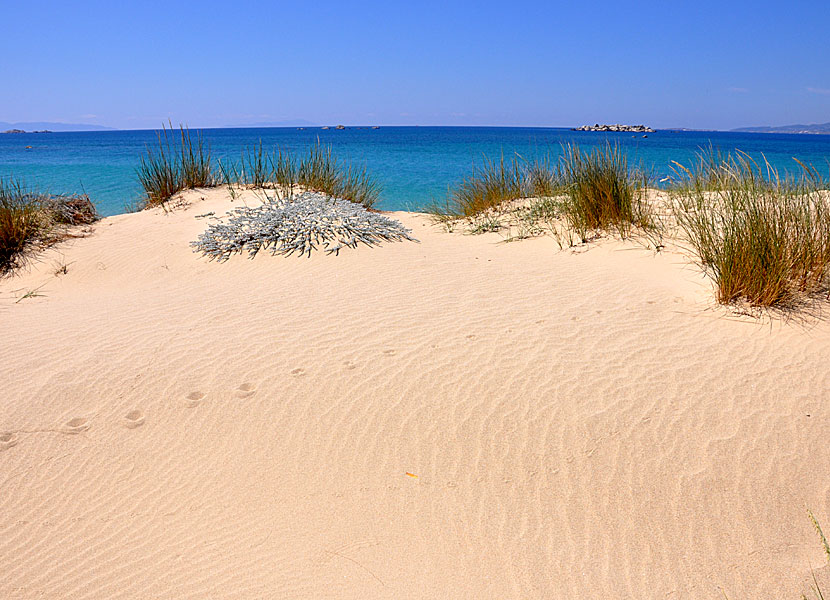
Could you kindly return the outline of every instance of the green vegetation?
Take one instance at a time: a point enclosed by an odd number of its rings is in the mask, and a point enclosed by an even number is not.
[[[42,208],[42,197],[26,193],[19,181],[10,181],[0,180],[0,274],[15,267],[25,247],[37,238],[42,232],[45,226]]]
[[[26,249],[33,244],[47,244],[60,238],[64,227],[68,225],[88,224],[98,218],[95,209],[87,196],[51,196],[27,190],[19,180],[10,179],[6,180],[0,179],[0,275],[17,267]]]
[[[799,176],[779,175],[769,164],[759,165],[744,153],[717,155],[710,151],[700,155],[697,163],[687,167],[676,163],[677,180],[672,191],[674,212],[678,223],[706,271],[716,283],[718,301],[725,304],[740,300],[762,307],[791,307],[825,289],[830,262],[830,207],[825,183],[812,168],[804,166]]]
[[[433,218],[451,228],[456,221],[469,221],[473,233],[498,230],[493,220],[506,214],[506,228],[519,230],[513,239],[555,230],[558,240],[571,240],[574,233],[584,242],[592,231],[614,229],[625,238],[633,228],[656,232],[658,224],[645,200],[645,175],[629,168],[626,156],[618,146],[607,144],[586,154],[575,146],[564,146],[559,160],[552,164],[549,156],[528,163],[518,156],[507,162],[503,156],[499,161],[485,159],[482,167],[473,169],[472,174],[451,191],[443,204],[434,204],[430,209]],[[559,228],[552,225],[555,219],[560,219]],[[517,206],[513,202],[518,200],[528,200]]]
[[[562,212],[570,229],[578,234],[582,241],[587,241],[589,232],[615,229],[621,237],[629,237],[632,227],[648,231],[658,226],[645,199],[646,181],[644,174],[629,168],[627,158],[618,145],[607,144],[603,147],[594,149],[587,153],[572,145],[565,146],[561,162],[562,179],[565,183],[566,194],[562,206]]]
[[[148,147],[146,154],[142,158],[137,171],[139,180],[145,192],[144,206],[161,206],[179,191],[199,187],[211,187],[217,183],[217,179],[214,175],[209,147],[205,144],[201,134],[196,134],[195,139],[188,129],[180,125],[180,139],[178,145],[173,142],[174,135],[172,127],[168,130],[165,126],[157,135],[158,147],[154,150]]]
[[[478,168],[474,166],[471,175],[463,180],[455,189],[451,189],[443,204],[434,203],[428,210],[436,220],[444,222],[462,219],[475,219],[482,216],[487,216],[487,212],[497,212],[503,209],[508,202],[528,197],[527,171],[518,156],[507,162],[502,154],[500,161],[493,161],[485,157],[483,166]]]
[[[290,193],[298,186],[307,191],[321,192],[333,197],[343,198],[369,208],[378,200],[380,188],[376,180],[368,174],[367,170],[340,163],[334,155],[330,146],[324,146],[318,143],[310,147],[307,154],[298,160],[291,152],[277,148],[269,154],[261,142],[252,149],[243,149],[240,165],[218,161],[213,163],[210,149],[199,134],[194,135],[182,125],[178,141],[172,130],[165,127],[158,134],[158,145],[143,156],[137,174],[145,193],[144,206],[159,206],[165,203],[177,193],[187,189],[225,185],[235,198],[238,186],[277,189]]]

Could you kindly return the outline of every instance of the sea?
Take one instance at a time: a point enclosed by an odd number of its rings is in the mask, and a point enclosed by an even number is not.
[[[711,148],[725,152],[743,151],[781,171],[797,172],[800,168],[794,158],[813,166],[826,177],[830,174],[830,135],[777,134],[659,130],[651,134],[580,132],[562,128],[468,127],[382,127],[376,129],[369,127],[323,128],[232,128],[200,130],[215,159],[238,162],[244,150],[263,144],[266,149],[279,148],[300,153],[317,142],[331,146],[338,159],[367,169],[382,186],[378,209],[416,211],[444,198],[452,186],[456,185],[487,159],[511,158],[516,155],[527,160],[549,156],[554,161],[562,152],[563,145],[574,144],[586,151],[609,142],[619,144],[628,156],[629,163],[647,170],[655,186],[672,173],[674,161],[689,165],[701,151]],[[0,134],[0,178],[17,178],[28,188],[55,194],[87,193],[104,216],[124,213],[140,199],[142,191],[135,172],[141,158],[156,142],[156,130],[115,130],[111,131]]]

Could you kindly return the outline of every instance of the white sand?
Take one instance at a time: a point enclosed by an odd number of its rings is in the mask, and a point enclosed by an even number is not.
[[[830,321],[753,320],[713,306],[710,283],[680,255],[610,240],[562,253],[550,237],[503,244],[498,235],[449,235],[417,214],[396,214],[421,241],[342,251],[340,256],[234,258],[226,263],[207,263],[187,246],[209,223],[193,216],[231,206],[223,190],[187,193],[193,205],[167,214],[157,210],[104,219],[91,236],[50,249],[25,271],[0,283],[0,592],[2,598],[721,598],[721,589],[732,599],[797,597],[813,566],[823,578],[828,567],[805,510],[810,507],[830,531]],[[16,302],[27,290],[44,294]]]

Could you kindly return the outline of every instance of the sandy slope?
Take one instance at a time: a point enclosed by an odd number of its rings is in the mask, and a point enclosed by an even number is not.
[[[338,257],[233,259],[224,265],[199,259],[187,246],[207,224],[194,215],[229,207],[223,191],[189,193],[192,205],[169,214],[154,211],[105,219],[90,236],[49,251],[26,272],[0,282],[0,525],[0,598],[722,598],[795,598],[810,570],[825,563],[805,512],[809,506],[830,527],[830,322],[792,323],[736,317],[711,305],[709,284],[680,256],[607,240],[573,253],[544,238],[503,245],[497,235],[469,236],[445,233],[418,215],[398,214],[421,241],[344,252]],[[15,301],[35,287],[44,295]]]

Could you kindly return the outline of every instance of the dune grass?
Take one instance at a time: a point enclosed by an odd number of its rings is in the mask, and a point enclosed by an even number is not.
[[[471,232],[495,231],[499,228],[493,221],[503,212],[510,212],[507,228],[517,232],[509,239],[519,239],[548,231],[553,232],[561,244],[569,245],[575,234],[584,243],[592,231],[613,229],[626,238],[634,228],[657,232],[659,226],[646,199],[645,175],[629,167],[627,159],[619,146],[606,145],[587,153],[572,145],[563,146],[561,156],[554,163],[548,155],[530,162],[517,156],[507,162],[503,156],[497,161],[487,159],[455,188],[450,190],[444,203],[435,203],[428,209],[436,222],[440,222],[451,228],[453,223],[466,220],[471,224]],[[517,207],[510,202],[527,198],[527,203]],[[557,228],[552,224],[557,218],[560,222]]]
[[[193,134],[184,126],[180,126],[178,143],[171,124],[169,130],[165,125],[157,135],[157,146],[153,148],[148,147],[137,170],[138,178],[145,192],[144,205],[149,207],[163,205],[178,192],[199,187],[212,187],[218,183],[211,157],[211,152],[200,133]]]
[[[574,145],[564,145],[560,165],[566,193],[562,205],[562,213],[570,228],[585,242],[592,231],[615,230],[624,238],[630,235],[632,228],[647,230],[655,229],[658,225],[646,200],[646,177],[638,170],[629,168],[627,157],[618,145],[606,144],[587,153]]]
[[[563,182],[560,170],[551,165],[550,155],[545,155],[544,157],[536,158],[533,162],[529,162],[525,167],[525,179],[526,193],[530,196],[536,198],[550,198],[561,194],[563,190]]]
[[[242,166],[239,182],[251,186],[260,188],[273,185],[275,181],[274,176],[271,157],[264,150],[261,139],[258,145],[251,149],[247,148],[243,149],[241,162]]]
[[[298,159],[292,152],[280,149],[267,153],[261,141],[256,147],[243,149],[240,163],[213,161],[210,148],[199,133],[194,134],[181,125],[177,136],[171,128],[164,126],[157,134],[157,146],[147,149],[136,172],[144,191],[144,207],[162,206],[178,192],[188,189],[226,185],[232,197],[236,197],[236,187],[242,185],[258,188],[279,188],[291,194],[297,186],[309,191],[313,191],[348,200],[369,208],[377,202],[380,192],[378,181],[365,169],[342,163],[336,158],[331,147],[317,143],[309,148],[307,154]]]
[[[688,167],[676,163],[676,181],[672,191],[674,214],[704,269],[714,279],[718,302],[725,304],[743,300],[754,306],[787,308],[797,304],[825,289],[830,268],[830,206],[826,184],[812,168],[803,165],[799,175],[780,174],[765,162],[762,166],[743,152],[719,156],[705,151]]]
[[[428,210],[436,220],[443,221],[461,219],[471,219],[481,216],[485,216],[488,212],[501,209],[508,202],[527,197],[528,193],[526,170],[518,156],[506,161],[503,153],[498,161],[485,157],[482,166],[473,168],[472,173],[457,186],[449,190],[447,198],[441,203],[434,203]]]
[[[0,273],[6,273],[16,266],[25,248],[43,232],[45,225],[45,221],[43,209],[43,197],[26,191],[19,180],[0,180]]]
[[[380,186],[365,168],[358,168],[338,160],[330,146],[322,145],[319,141],[310,147],[305,155],[298,157],[290,151],[279,148],[274,149],[270,154],[265,151],[261,142],[253,150],[245,149],[242,154],[241,169],[236,169],[222,164],[223,180],[229,183],[234,176],[236,184],[251,186],[256,188],[277,189],[290,193],[298,187],[306,191],[320,192],[329,196],[344,199],[371,209],[379,198]]]
[[[95,207],[86,195],[49,195],[27,189],[19,179],[0,179],[0,274],[5,274],[18,266],[27,248],[35,243],[46,244],[60,239],[67,226],[93,223],[98,217]]]

